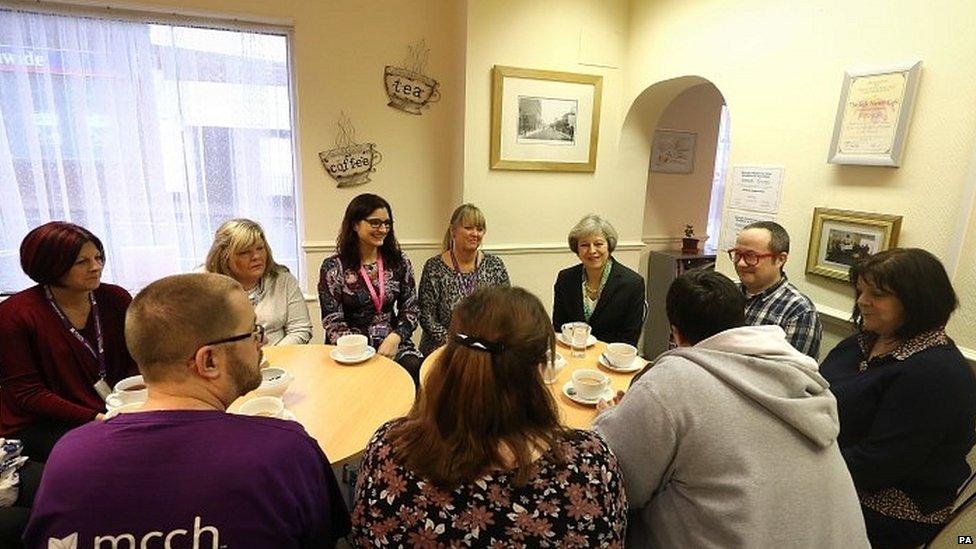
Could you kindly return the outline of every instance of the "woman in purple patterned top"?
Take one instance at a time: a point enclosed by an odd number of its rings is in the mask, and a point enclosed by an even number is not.
[[[387,201],[375,194],[361,194],[353,199],[347,207],[337,240],[337,254],[326,258],[322,263],[318,288],[326,344],[335,344],[340,336],[348,334],[365,334],[377,353],[394,359],[409,372],[416,382],[421,361],[421,355],[410,339],[417,326],[419,310],[416,292],[416,285],[411,263],[400,249],[394,233],[392,209]]]
[[[540,367],[555,341],[550,322],[539,300],[523,289],[496,286],[479,290],[456,306],[446,347],[425,378],[424,387],[408,416],[385,424],[375,433],[364,454],[357,485],[351,540],[357,546],[468,547],[623,547],[626,524],[626,502],[617,461],[598,434],[561,427],[555,401],[543,382]]]

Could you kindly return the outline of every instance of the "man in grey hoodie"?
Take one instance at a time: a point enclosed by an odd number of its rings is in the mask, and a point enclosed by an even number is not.
[[[666,295],[667,314],[678,348],[665,353],[614,403],[603,403],[593,428],[602,434],[619,461],[630,506],[627,543],[629,547],[684,547],[707,548],[752,547],[869,548],[858,499],[849,473],[836,443],[839,427],[836,401],[813,359],[791,347],[779,325],[744,326],[744,298],[729,278],[713,271],[692,271],[676,279]]]

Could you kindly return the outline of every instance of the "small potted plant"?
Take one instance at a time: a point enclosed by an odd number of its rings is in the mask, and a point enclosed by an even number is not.
[[[684,231],[684,236],[682,239],[682,245],[681,252],[685,254],[697,254],[700,239],[694,235],[694,228],[692,224],[686,224]]]

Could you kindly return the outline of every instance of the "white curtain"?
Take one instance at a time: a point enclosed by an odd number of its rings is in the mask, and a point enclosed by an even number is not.
[[[50,220],[66,220],[85,226],[104,241],[107,258],[105,280],[136,290],[162,275],[193,270],[202,263],[218,224],[232,217],[248,217],[263,224],[276,260],[298,273],[298,244],[287,37],[278,35],[0,10],[0,292],[14,292],[32,284],[19,267],[19,244],[28,230]]]
[[[727,105],[722,105],[714,166],[712,188],[710,201],[707,231],[708,238],[704,246],[705,253],[716,253],[719,241],[721,226],[721,218],[724,201],[725,180],[727,171],[730,143],[730,120]]]

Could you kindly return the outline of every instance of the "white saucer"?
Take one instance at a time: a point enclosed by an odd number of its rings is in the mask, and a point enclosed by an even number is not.
[[[571,347],[571,342],[565,339],[562,333],[557,333],[556,338],[559,343],[567,347]],[[597,338],[591,334],[587,337],[586,347],[591,347],[597,343]]]
[[[584,399],[574,393],[572,379],[563,385],[562,390],[563,394],[567,396],[571,400],[577,403],[585,405],[596,405],[600,399],[606,400],[608,401],[612,399],[615,393],[612,387],[608,386],[608,387],[603,394],[594,399]]]
[[[338,347],[334,349],[330,352],[330,357],[337,362],[344,364],[355,364],[363,362],[370,359],[376,354],[376,350],[368,346],[366,352],[358,357],[349,358],[339,353]]]
[[[602,352],[598,358],[598,363],[609,370],[622,373],[628,373],[637,371],[643,368],[645,364],[644,360],[641,357],[637,356],[632,360],[631,364],[625,367],[619,367],[613,366]]]

